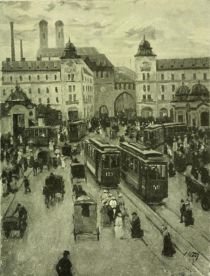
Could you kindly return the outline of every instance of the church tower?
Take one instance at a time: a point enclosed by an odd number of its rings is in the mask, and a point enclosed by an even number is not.
[[[156,106],[157,99],[156,86],[156,56],[153,52],[149,42],[144,38],[139,45],[137,53],[135,56],[135,61],[136,83],[136,89],[137,111],[137,115],[146,118],[151,116],[156,117],[157,113]]]
[[[62,21],[61,20],[57,20],[59,21],[56,21],[55,25],[56,37],[56,47],[59,48],[64,48],[64,31],[63,27],[64,25]]]
[[[40,48],[48,48],[48,22],[44,20],[42,20],[39,22],[40,38]]]

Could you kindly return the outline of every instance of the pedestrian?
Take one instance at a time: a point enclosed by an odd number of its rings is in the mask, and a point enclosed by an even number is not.
[[[180,223],[183,223],[184,222],[184,218],[186,209],[185,203],[183,199],[181,199],[180,206]]]
[[[31,192],[30,185],[30,183],[27,177],[25,176],[24,175],[23,184],[24,182],[25,193]]]
[[[162,228],[163,240],[163,244],[162,255],[169,257],[173,257],[173,256],[176,252],[176,251],[172,242],[170,233],[168,231],[166,226],[163,226]]]
[[[143,236],[143,229],[142,231],[141,226],[140,219],[136,212],[134,212],[132,213],[131,228],[131,237],[134,238],[142,238]]]
[[[173,163],[172,159],[170,159],[169,166],[168,165],[169,171],[169,177],[171,177],[175,176],[176,172],[174,167],[174,163]]]
[[[66,165],[64,156],[62,154],[61,159],[61,166],[64,170],[66,167]]]
[[[174,136],[172,148],[173,152],[176,152],[178,148],[177,142],[175,137]]]
[[[123,228],[123,224],[122,213],[120,212],[118,212],[115,219],[114,225],[115,237],[119,239],[123,239],[124,233]]]
[[[38,164],[37,160],[34,160],[33,165],[33,173],[35,177],[37,174]]]
[[[58,276],[70,276],[74,275],[72,273],[72,264],[70,260],[69,259],[70,252],[66,250],[63,252],[63,256],[59,261],[56,266],[56,270],[58,274]]]
[[[17,212],[18,214],[19,222],[21,222],[21,220],[25,220],[26,221],[28,214],[27,216],[27,211],[26,209],[22,204],[18,203],[15,210],[12,215],[13,217]]]
[[[188,201],[184,204],[186,204],[186,208],[184,216],[185,226],[195,225],[194,224],[194,220],[193,216],[192,209],[191,205],[189,201]]]

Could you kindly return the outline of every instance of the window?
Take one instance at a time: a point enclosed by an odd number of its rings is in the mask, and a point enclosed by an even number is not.
[[[126,89],[126,83],[124,83],[124,89]]]
[[[146,95],[143,95],[143,100],[146,100]]]
[[[171,74],[171,80],[174,80],[174,74]]]
[[[150,85],[147,85],[147,90],[149,93],[150,89]]]
[[[163,85],[161,85],[161,91],[164,92],[165,92],[165,86]]]
[[[37,80],[41,79],[40,78],[39,74],[38,76],[37,74]]]
[[[54,75],[54,79],[57,80],[57,75]]]
[[[31,88],[29,88],[29,94],[31,94]]]
[[[46,93],[49,93],[49,88],[47,87],[46,89]]]
[[[60,98],[56,97],[56,102],[59,103],[59,99]]]
[[[68,80],[70,80],[70,74],[68,74]]]
[[[161,74],[161,80],[164,80],[164,74]]]
[[[176,91],[175,90],[175,85],[173,83],[172,88],[172,92]]]
[[[2,83],[4,81],[4,77],[2,75]]]
[[[106,76],[108,79],[109,75],[109,72],[107,70],[106,72]]]
[[[47,104],[51,103],[50,102],[50,98],[47,98]]]
[[[38,99],[39,104],[43,103],[42,102],[41,98]]]
[[[183,115],[178,115],[178,122],[182,123],[183,121]]]
[[[164,100],[164,95],[161,95],[161,100]]]
[[[46,75],[46,80],[48,80],[48,75]]]
[[[206,80],[207,80],[207,74],[205,72],[203,75],[203,79]]]
[[[12,76],[10,76],[10,81],[12,81]]]
[[[103,78],[103,71],[101,71],[101,78]]]
[[[20,81],[22,81],[22,76],[19,77]]]
[[[148,95],[147,97],[150,102],[152,100],[151,95]]]
[[[55,87],[55,92],[58,93],[58,89],[59,88]]]
[[[142,74],[142,79],[145,80],[145,73]]]
[[[31,76],[29,75],[28,79],[29,77],[29,81],[31,81]]]
[[[6,94],[5,89],[3,89],[3,94],[5,97]]]
[[[121,83],[119,83],[119,89],[121,89]]]
[[[128,84],[128,89],[131,89],[131,83]]]
[[[193,74],[193,79],[196,80],[196,73]]]
[[[181,77],[182,80],[185,80],[185,74],[182,74]]]
[[[135,89],[135,84],[133,84],[133,89]]]
[[[76,94],[74,94],[73,96],[73,100],[75,103],[76,99]]]
[[[71,81],[74,81],[74,74],[72,74],[71,77]]]
[[[150,77],[150,74],[148,72],[147,74],[147,78],[149,81]]]
[[[97,71],[96,73],[96,77],[97,79],[99,75]]]
[[[69,86],[69,92],[72,92],[72,88],[73,87]]]
[[[75,92],[75,85],[73,85],[73,92]]]
[[[143,90],[145,93],[146,89],[146,85],[143,85]]]
[[[81,213],[83,217],[90,217],[90,213],[89,204],[83,204],[81,205],[82,211]]]
[[[175,94],[172,94],[172,99],[175,99]]]
[[[69,97],[69,101],[72,102],[72,94],[70,94]]]
[[[40,88],[38,88],[38,94],[40,94]]]

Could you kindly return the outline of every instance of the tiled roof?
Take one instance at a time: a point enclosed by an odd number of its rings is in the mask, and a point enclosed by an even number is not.
[[[115,67],[114,75],[115,77],[115,82],[123,82],[127,83],[129,82],[131,83],[135,82],[135,72],[134,72],[128,68],[124,67]]]
[[[60,64],[61,64],[60,60],[55,60],[57,61],[8,61],[10,62],[4,61],[2,63],[2,70],[3,72],[20,71],[40,71],[44,70],[45,71],[47,70],[52,71],[56,71],[60,70]]]
[[[191,69],[209,69],[210,67],[210,57],[204,57],[202,58],[192,58],[174,59],[161,59],[157,60],[156,67],[157,71],[166,70],[172,70]]]

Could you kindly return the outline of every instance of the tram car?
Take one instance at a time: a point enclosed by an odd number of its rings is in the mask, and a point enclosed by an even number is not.
[[[121,158],[121,176],[126,183],[148,204],[159,203],[168,196],[168,181],[167,162],[164,157],[162,153],[153,150],[149,150],[144,147],[140,146],[136,143],[124,142],[120,144]]]
[[[117,146],[110,144],[104,140],[100,140],[91,138],[89,140],[85,140],[84,142],[85,164],[87,167],[95,177],[100,186],[103,187],[116,188],[120,182],[120,152]]]
[[[187,129],[187,125],[183,123],[166,123],[162,124],[157,124],[151,125],[145,128],[144,131],[144,140],[145,146],[147,146],[154,149],[164,144],[165,142],[171,145],[173,141],[174,136],[178,136],[183,137],[185,133],[186,135]]]
[[[68,131],[69,141],[72,142],[79,142],[86,134],[87,127],[85,122],[81,120],[80,121],[68,122]]]
[[[50,141],[52,140],[56,141],[57,137],[58,128],[57,127],[47,126],[42,126],[44,127],[38,126],[33,126],[25,129],[24,133],[25,141],[27,141],[27,144],[32,144],[36,146],[48,146]]]

